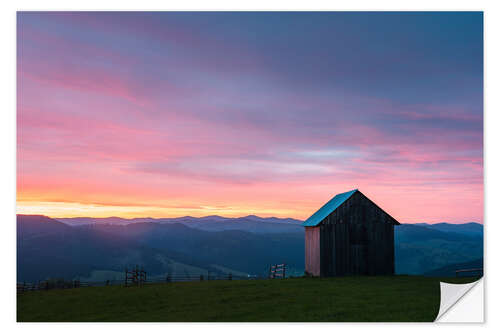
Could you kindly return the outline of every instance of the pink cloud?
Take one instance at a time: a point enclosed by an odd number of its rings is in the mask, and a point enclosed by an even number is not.
[[[109,205],[115,206],[168,207],[234,207],[235,211],[253,213],[275,211],[281,216],[305,218],[337,192],[358,188],[402,221],[482,221],[482,114],[466,105],[443,103],[414,103],[338,89],[332,85],[319,85],[309,89],[294,81],[263,60],[267,55],[242,42],[229,43],[198,28],[168,22],[159,30],[155,20],[123,26],[105,16],[81,14],[63,15],[51,14],[42,27],[22,25],[18,37],[18,200]]]

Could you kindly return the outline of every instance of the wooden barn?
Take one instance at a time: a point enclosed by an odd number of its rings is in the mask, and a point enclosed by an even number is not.
[[[359,191],[356,189],[351,191],[338,194],[317,211],[302,224],[305,228],[305,270],[307,275],[326,277],[348,275],[394,275],[394,225],[401,224],[379,207]]]

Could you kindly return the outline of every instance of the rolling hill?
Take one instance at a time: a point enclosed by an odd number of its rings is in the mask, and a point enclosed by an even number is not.
[[[428,271],[423,274],[426,276],[454,277],[456,274],[456,270],[467,269],[483,269],[483,258],[471,261],[462,263],[457,263],[449,265]],[[466,272],[460,273],[460,276],[476,276],[483,273],[476,272]]]
[[[209,271],[214,273],[231,272],[238,274],[265,275],[270,264],[285,262],[289,265],[291,274],[302,275],[304,267],[304,231],[298,220],[249,216],[235,219],[212,216],[201,218],[186,217],[173,219],[126,219],[116,218],[100,219],[82,218],[57,220],[42,216],[18,215],[17,220],[17,264],[18,281],[35,281],[52,277],[92,279],[104,279],[104,272],[108,272],[108,276],[119,276],[126,266],[143,265],[150,275],[163,275],[167,273],[198,274]],[[440,225],[436,227],[419,224],[403,224],[395,228],[395,254],[397,274],[420,274],[449,265],[469,262],[483,257],[483,250],[482,225],[478,224],[464,226],[453,224]],[[472,233],[467,233],[468,228],[474,229]]]
[[[260,234],[234,230],[211,232],[191,228],[179,223],[162,223],[140,222],[126,225],[100,224],[72,227],[46,217],[37,218],[19,215],[17,219],[18,234],[17,243],[17,281],[33,281],[59,277],[69,279],[77,277],[88,277],[95,271],[111,271],[122,272],[126,268],[137,264],[143,266],[150,275],[175,274],[200,274],[200,271],[217,273],[232,271],[244,274],[265,274],[270,264],[278,262],[285,262],[299,270],[303,270],[303,235],[297,232]],[[26,238],[26,233],[32,237]]]

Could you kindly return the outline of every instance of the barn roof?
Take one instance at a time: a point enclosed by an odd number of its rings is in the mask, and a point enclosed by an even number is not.
[[[358,190],[355,189],[350,191],[342,193],[336,195],[329,201],[324,205],[303,223],[302,222],[302,226],[308,227],[313,226],[317,226],[325,218],[331,213],[335,210]]]

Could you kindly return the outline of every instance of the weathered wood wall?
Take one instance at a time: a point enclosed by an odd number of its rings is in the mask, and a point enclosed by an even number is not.
[[[320,276],[320,226],[316,227],[305,227],[305,272],[314,276]]]
[[[387,275],[394,274],[394,219],[373,203],[360,192],[356,192],[338,208],[323,220],[319,227],[319,248],[320,276],[365,275]],[[309,263],[318,259],[313,256],[317,253],[307,247],[312,243],[307,241],[307,230],[313,228],[307,227],[306,232],[306,271]]]

